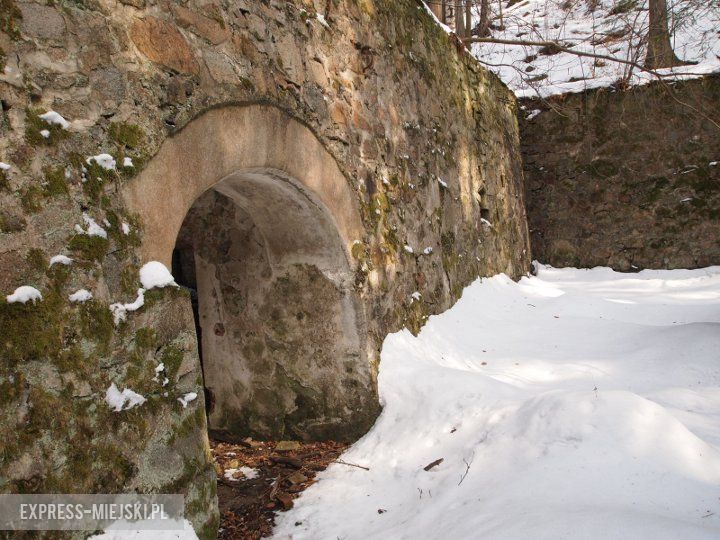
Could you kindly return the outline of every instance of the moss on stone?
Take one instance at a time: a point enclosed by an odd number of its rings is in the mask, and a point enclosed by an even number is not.
[[[95,261],[101,261],[107,253],[109,243],[107,239],[99,236],[93,236],[85,234],[76,234],[70,241],[68,247],[78,255],[86,262]]]
[[[186,415],[184,419],[178,424],[171,434],[168,444],[172,444],[179,439],[185,438],[195,433],[202,432],[205,428],[205,415],[203,407],[198,407],[191,413]]]
[[[45,179],[44,190],[44,194],[49,197],[68,194],[68,187],[65,176],[65,171],[63,167],[45,167],[43,171]]]
[[[20,10],[17,6],[14,0],[0,0],[0,29],[10,36],[13,39],[20,39],[20,33],[18,27],[18,21],[23,18]]]
[[[367,255],[367,249],[364,243],[360,241],[357,241],[352,244],[351,249],[351,254],[353,258],[359,261],[363,261]]]
[[[178,287],[165,287],[161,288],[156,288],[146,291],[144,296],[146,309],[151,307],[161,300],[166,299],[182,298],[189,299],[190,294],[188,290]]]
[[[26,260],[32,269],[39,273],[44,273],[48,263],[46,256],[43,250],[38,248],[32,248],[27,251]]]
[[[68,136],[68,131],[56,124],[52,124],[45,121],[39,116],[44,112],[36,109],[26,109],[25,130],[25,136],[26,140],[29,144],[34,146],[43,145],[53,145],[57,143]],[[49,136],[45,137],[40,133],[43,131],[49,132]]]
[[[134,340],[136,348],[142,351],[147,351],[155,348],[157,341],[157,334],[153,328],[149,327],[144,327],[139,329],[135,333]]]
[[[44,196],[42,188],[36,185],[31,185],[21,192],[20,200],[22,208],[26,213],[31,214],[39,212],[42,208],[42,203]]]
[[[46,269],[45,275],[49,278],[53,288],[60,292],[62,288],[69,280],[72,272],[72,268],[70,265],[60,264],[53,264]]]
[[[88,198],[95,203],[100,202],[105,185],[110,181],[116,180],[118,177],[117,171],[110,169],[106,169],[102,167],[95,161],[91,159],[90,163],[85,163],[85,180],[83,183],[83,191]]]
[[[14,364],[24,361],[39,360],[57,356],[62,346],[62,312],[63,300],[57,292],[49,291],[44,294],[43,300],[33,303],[29,302],[25,304],[17,303],[8,304],[4,298],[0,298],[0,326],[3,330],[0,344],[4,361]]]
[[[111,123],[109,129],[110,138],[118,145],[125,148],[134,149],[138,148],[144,139],[144,132],[139,126],[125,122],[121,122],[117,123]]]
[[[1,210],[0,211],[0,233],[6,233],[6,234],[19,232],[25,229],[26,225],[26,221],[22,217],[13,215]]]
[[[172,381],[174,381],[184,357],[183,351],[174,344],[170,344],[163,349],[160,360],[165,366],[165,371],[168,377]]]
[[[125,249],[129,247],[139,247],[141,241],[139,233],[139,228],[137,224],[137,219],[133,217],[122,217],[114,210],[110,209],[106,211],[106,218],[110,225],[108,229],[109,236],[117,245],[121,249]],[[127,223],[130,229],[128,234],[124,233],[122,228],[123,222]]]
[[[93,299],[84,302],[79,306],[80,320],[80,327],[83,337],[97,343],[100,351],[106,352],[112,338],[114,330],[112,314],[107,304],[97,299]]]

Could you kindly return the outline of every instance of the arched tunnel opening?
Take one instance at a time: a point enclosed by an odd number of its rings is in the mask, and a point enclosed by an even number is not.
[[[360,436],[368,424],[354,422],[367,391],[368,363],[365,358],[363,328],[358,317],[353,275],[344,247],[330,213],[309,191],[279,171],[258,170],[230,175],[195,200],[180,227],[172,257],[172,270],[177,282],[191,291],[205,392],[209,432],[213,440],[236,442],[246,439],[314,441],[323,440],[351,441]]]

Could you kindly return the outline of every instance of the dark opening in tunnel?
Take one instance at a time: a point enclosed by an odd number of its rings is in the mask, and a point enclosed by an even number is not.
[[[200,196],[188,211],[176,240],[171,268],[177,282],[190,290],[205,391],[209,431],[214,439],[236,442],[250,436],[257,439],[354,440],[370,426],[361,405],[367,398],[367,364],[363,347],[362,326],[358,323],[353,273],[331,215],[308,192],[277,171],[264,170],[230,176]]]

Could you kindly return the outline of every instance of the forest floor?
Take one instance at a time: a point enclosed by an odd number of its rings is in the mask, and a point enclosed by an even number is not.
[[[264,442],[247,439],[239,444],[212,441],[211,445],[218,481],[218,496],[221,518],[219,538],[225,540],[257,540],[271,534],[274,525],[276,512],[292,508],[294,500],[301,492],[314,483],[316,474],[323,470],[347,448],[346,444],[334,442],[299,443],[294,441]]]

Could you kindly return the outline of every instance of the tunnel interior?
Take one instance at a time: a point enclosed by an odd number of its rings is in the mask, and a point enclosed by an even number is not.
[[[367,421],[357,421],[369,394],[369,366],[365,356],[363,326],[354,289],[354,275],[332,216],[313,194],[282,172],[274,170],[254,170],[230,175],[197,198],[186,215],[178,235],[172,257],[173,274],[177,282],[191,291],[204,384],[210,436],[233,443],[248,436],[265,440],[355,440],[367,427]]]

